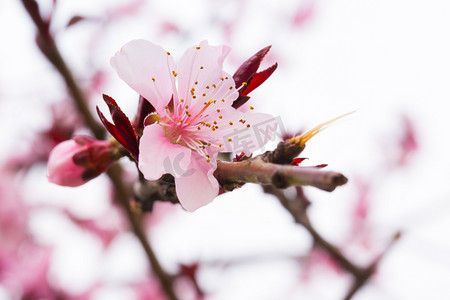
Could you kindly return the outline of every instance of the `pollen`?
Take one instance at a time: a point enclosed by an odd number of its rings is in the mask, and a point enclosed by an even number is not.
[[[228,79],[228,77],[225,77],[225,79]]]
[[[215,121],[212,123],[216,125],[217,123],[217,121]]]
[[[197,85],[198,83],[198,81],[194,81],[196,82],[193,84]]]
[[[167,52],[167,55],[170,55],[170,52]]]
[[[249,107],[251,108],[249,109],[254,110],[254,107],[252,106]]]
[[[207,86],[206,85],[206,89],[209,89],[211,87]]]
[[[197,50],[200,50],[202,48],[200,47],[196,47]]]
[[[210,161],[209,157],[206,161],[209,163]]]
[[[220,112],[220,109],[215,110],[218,112]]]
[[[190,107],[187,105],[186,104],[185,109],[188,109]]]
[[[231,142],[233,140],[230,138],[228,138],[228,142]]]
[[[250,126],[250,124],[247,124],[247,128],[251,127]]]
[[[222,80],[220,81],[224,81],[224,78],[223,77],[219,78]]]
[[[246,86],[247,84],[247,82],[242,82],[242,86]]]
[[[223,102],[225,102],[225,99],[220,100]]]
[[[165,106],[166,111],[168,109],[170,108],[167,106]]]
[[[202,66],[200,66],[200,69],[204,69],[204,67]]]
[[[229,89],[232,90],[233,88],[234,87],[230,86]]]
[[[191,125],[191,122],[187,122],[187,125]]]
[[[233,122],[229,122],[229,125],[233,125]]]
[[[175,77],[179,74],[174,71],[172,71],[172,73],[174,76]]]
[[[152,81],[155,82],[155,78],[153,77],[152,76]]]
[[[216,85],[215,84],[211,85],[214,87],[212,88],[216,88]]]
[[[219,148],[222,147],[222,144],[218,144]]]
[[[220,114],[219,119],[222,119],[222,116]]]
[[[206,95],[206,93],[203,93],[203,97],[207,96]]]

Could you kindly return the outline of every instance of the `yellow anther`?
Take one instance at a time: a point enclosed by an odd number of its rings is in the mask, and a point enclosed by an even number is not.
[[[188,109],[190,107],[187,105],[186,104],[185,109]]]
[[[233,122],[229,122],[229,125],[233,125]]]
[[[211,87],[207,86],[206,85],[206,89],[209,89]]]
[[[225,102],[225,100],[223,99],[220,101]]]
[[[220,119],[224,118],[220,115],[219,118]]]
[[[250,109],[253,110],[255,108],[252,106],[250,106]]]
[[[243,87],[244,86],[247,85],[247,82],[242,82]]]
[[[167,55],[170,55],[170,52],[167,52]]]
[[[155,82],[155,78],[153,77],[152,76],[152,81]]]
[[[205,67],[201,66],[200,65],[200,69],[203,69]]]
[[[214,87],[212,88],[216,88],[216,85],[215,84],[211,85]]]
[[[248,129],[250,126],[250,124],[245,125],[247,126]]]
[[[218,112],[220,112],[220,109],[215,110]]]
[[[233,140],[230,138],[228,138],[228,142],[231,142]]]
[[[215,124],[217,124],[217,121],[212,122]]]
[[[201,49],[199,48],[201,47],[196,47],[197,50]]]
[[[184,101],[184,99],[180,99],[180,102],[183,103]]]
[[[325,122],[320,124],[312,129],[308,131],[300,136],[297,136],[292,138],[287,141],[292,144],[297,144],[302,147],[313,137],[332,123],[346,116],[355,112],[356,111],[352,111],[352,112],[345,114]]]

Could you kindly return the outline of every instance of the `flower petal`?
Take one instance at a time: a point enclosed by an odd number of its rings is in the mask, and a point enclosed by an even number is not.
[[[215,164],[208,163],[205,158],[201,156],[197,153],[193,152],[188,171],[182,176],[175,178],[176,193],[181,204],[186,210],[191,212],[209,203],[218,195],[219,189],[219,184],[213,174],[216,168]]]
[[[238,94],[234,88],[235,84],[233,78],[227,73],[223,71],[223,61],[231,49],[226,46],[210,46],[207,41],[202,41],[199,46],[195,46],[188,49],[181,58],[177,66],[178,72],[178,95],[180,99],[185,99],[188,105],[194,108],[198,102],[201,107],[205,100],[214,99],[218,94],[222,99],[225,92],[232,96],[231,102],[237,98]],[[195,94],[195,100],[193,97]]]
[[[191,160],[191,156],[192,150],[177,144],[172,144],[168,138],[164,134],[163,128],[157,124],[152,124],[144,128],[143,134],[140,140],[139,167],[145,178],[149,180],[155,180],[161,177],[161,175],[168,173],[172,174],[175,178],[181,176],[189,169],[188,167]]]
[[[149,101],[155,107],[158,112],[162,112],[164,108],[171,99],[173,92],[173,75],[172,71],[176,71],[172,56],[162,48],[146,40],[133,40],[122,47],[120,51],[115,54],[111,59],[111,64],[118,74],[121,79],[125,81],[128,85]]]
[[[248,156],[253,152],[262,148],[272,139],[275,132],[279,132],[282,129],[278,119],[268,114],[260,113],[244,113],[233,108],[230,108],[221,110],[221,114],[223,122],[219,124],[219,129],[214,132],[215,143],[219,143],[224,145],[218,150],[221,152],[243,152]]]

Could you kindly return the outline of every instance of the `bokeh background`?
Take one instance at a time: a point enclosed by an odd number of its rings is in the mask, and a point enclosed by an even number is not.
[[[179,58],[186,48],[206,39],[213,45],[226,44],[233,48],[224,67],[231,74],[246,59],[264,46],[273,45],[262,66],[279,65],[273,76],[252,94],[251,104],[259,111],[279,116],[286,131],[293,133],[309,129],[322,122],[351,111],[356,112],[313,138],[302,155],[309,158],[304,165],[328,164],[327,169],[341,172],[349,178],[349,183],[331,193],[304,188],[311,201],[310,217],[317,230],[354,260],[364,265],[380,254],[398,229],[404,234],[383,259],[376,273],[353,299],[445,299],[450,297],[450,198],[448,140],[450,97],[450,3],[444,1],[278,0],[106,1],[37,0],[44,16],[53,16],[51,28],[61,52],[90,99],[92,112],[96,105],[106,112],[101,93],[113,96],[130,117],[135,113],[138,95],[119,79],[109,64],[109,58],[129,40],[143,38],[160,45]],[[148,278],[148,265],[138,242],[126,229],[123,219],[112,206],[108,179],[102,176],[78,188],[66,188],[47,183],[45,162],[30,164],[43,158],[51,147],[41,134],[52,127],[55,114],[61,126],[77,124],[68,93],[60,77],[39,51],[35,42],[35,29],[19,0],[1,0],[0,5],[0,125],[2,167],[0,187],[0,299],[20,299],[25,289],[21,283],[42,287],[38,280],[44,278],[51,287],[80,297],[67,299],[159,299],[155,282]],[[148,235],[164,267],[170,272],[177,272],[181,265],[200,265],[196,278],[209,299],[342,299],[351,283],[351,277],[337,268],[323,253],[316,251],[307,232],[295,224],[276,199],[263,193],[261,187],[248,184],[239,190],[220,196],[211,204],[191,214],[169,204],[158,204],[146,223]],[[179,282],[177,288],[190,300],[189,282]],[[122,160],[132,181],[136,175],[132,163]],[[28,167],[16,173],[5,171],[5,166]],[[14,250],[18,257],[12,258],[9,246],[16,238]],[[32,241],[33,247],[20,245],[24,238]],[[75,134],[87,133],[79,126],[75,126]],[[82,20],[68,26],[76,15]]]

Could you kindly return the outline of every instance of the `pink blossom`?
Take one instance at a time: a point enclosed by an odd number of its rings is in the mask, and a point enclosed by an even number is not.
[[[103,173],[110,165],[113,161],[110,153],[111,149],[111,145],[109,141],[101,141],[85,136],[78,136],[71,140],[65,141],[57,145],[50,154],[48,162],[48,177],[50,182],[60,185],[73,187],[81,185]]]
[[[259,125],[274,119],[269,114],[243,113],[233,108],[232,104],[239,94],[232,77],[222,69],[223,62],[231,48],[224,46],[213,47],[204,42],[187,50],[176,65],[169,52],[145,40],[135,40],[126,44],[110,61],[121,79],[145,98],[155,107],[157,115],[156,121],[145,127],[140,143],[139,167],[147,180],[155,180],[165,173],[170,173],[175,177],[176,193],[183,207],[190,212],[209,203],[218,195],[219,185],[213,174],[216,168],[217,152],[243,152],[248,154],[262,147],[268,140],[271,130]],[[257,125],[258,131],[252,129]]]

